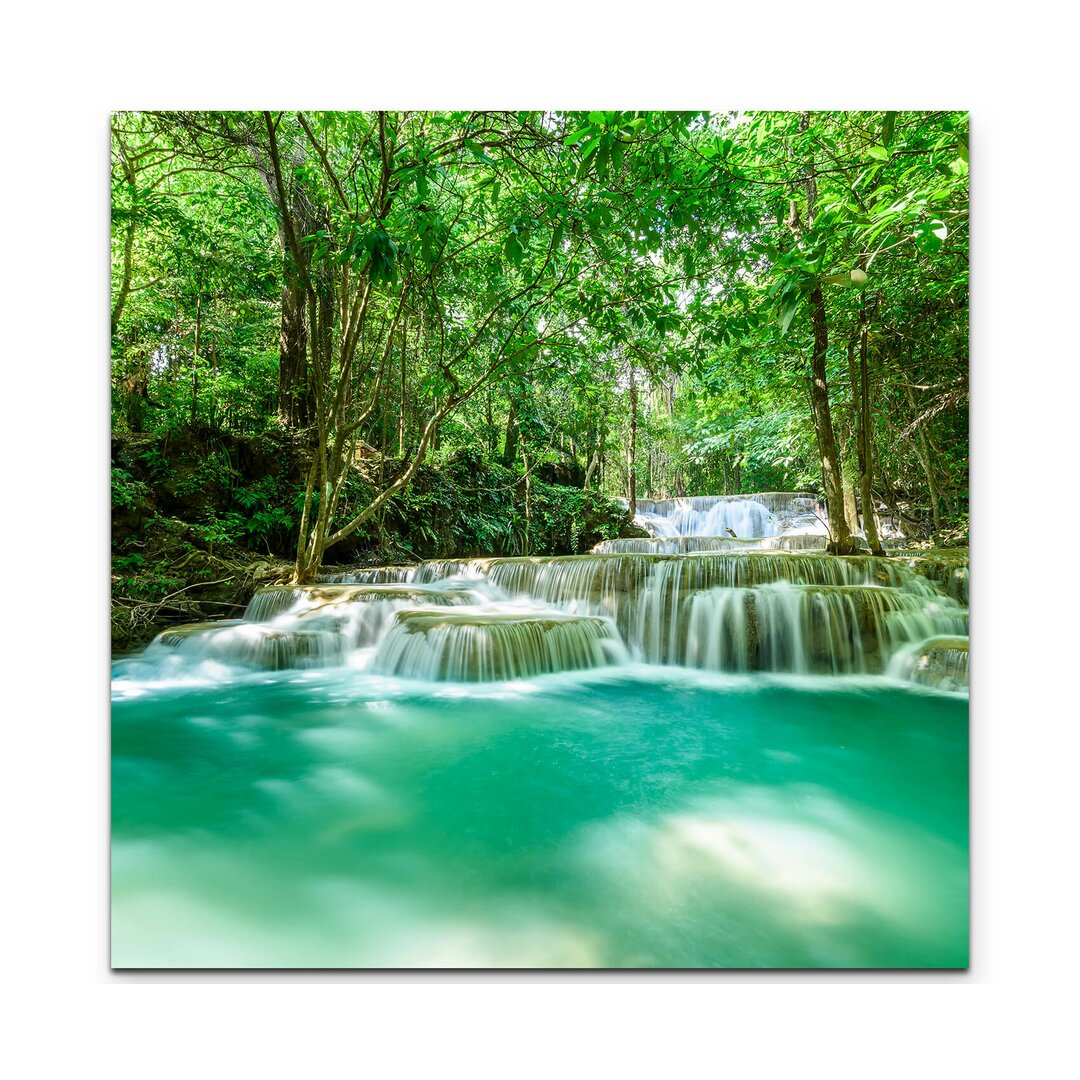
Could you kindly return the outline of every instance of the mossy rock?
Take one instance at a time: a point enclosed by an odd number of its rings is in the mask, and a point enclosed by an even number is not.
[[[932,639],[922,644],[912,657],[908,678],[915,683],[937,689],[951,691],[960,691],[968,689],[969,673],[968,661],[969,649],[969,638],[956,636],[945,636]]]

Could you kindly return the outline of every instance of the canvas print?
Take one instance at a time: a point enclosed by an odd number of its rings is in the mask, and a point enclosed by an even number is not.
[[[111,117],[112,636],[111,961],[114,968],[958,969],[968,966],[968,115],[951,111],[758,111],[119,111]]]

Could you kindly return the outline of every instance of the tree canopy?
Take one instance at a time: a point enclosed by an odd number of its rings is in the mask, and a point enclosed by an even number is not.
[[[457,112],[118,113],[113,117],[113,427],[137,433],[196,428],[249,434],[294,431],[311,457],[295,527],[296,577],[311,578],[334,547],[391,509],[422,468],[468,451],[528,479],[542,468],[570,485],[630,499],[767,490],[815,490],[826,498],[834,550],[845,551],[860,524],[874,547],[878,514],[888,513],[921,538],[958,538],[967,528],[968,120],[961,113]],[[363,499],[350,498],[349,479],[358,461],[377,462],[377,480]]]

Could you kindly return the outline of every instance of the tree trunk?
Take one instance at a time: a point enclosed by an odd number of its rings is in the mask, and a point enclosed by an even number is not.
[[[848,458],[843,466],[841,478],[843,490],[844,510],[845,519],[848,524],[849,531],[853,534],[859,531],[859,520],[855,489],[855,484],[858,477],[857,467]]]
[[[916,430],[916,436],[914,444],[917,456],[926,478],[934,531],[935,535],[941,532],[942,526],[940,512],[939,495],[933,468],[933,459],[927,437],[922,425],[917,425]],[[918,411],[910,388],[904,388],[910,406],[914,415],[918,416]]]
[[[400,394],[398,424],[398,458],[405,459],[406,430],[407,382],[406,354],[407,350],[407,321],[403,321],[400,373]]]
[[[631,366],[629,380],[629,399],[630,417],[629,438],[627,450],[627,487],[629,506],[629,512],[631,519],[636,515],[636,447],[637,425],[637,391],[633,366]]]
[[[849,530],[853,535],[860,530],[856,492],[859,477],[858,454],[859,397],[858,390],[858,376],[855,358],[855,351],[858,334],[857,329],[847,343],[847,364],[851,397],[848,409],[848,420],[844,430],[845,436],[841,453],[841,476],[843,489],[844,511]]]
[[[192,391],[191,414],[191,425],[194,430],[197,421],[198,377],[198,366],[201,326],[201,292],[196,298],[196,316],[192,362]]]
[[[850,437],[842,462],[842,475],[845,515],[851,533],[855,534],[861,529],[856,492],[860,484],[862,465],[860,442],[861,413],[860,408],[860,379],[855,354],[859,336],[857,327],[847,345],[847,364],[851,397],[850,414]]]
[[[873,439],[870,427],[869,386],[867,362],[868,334],[864,309],[860,309],[860,364],[859,423],[858,432],[860,491],[862,504],[864,532],[872,554],[883,555],[872,491],[873,467]]]
[[[828,328],[825,301],[819,284],[815,283],[809,295],[809,307],[814,338],[811,359],[810,399],[821,463],[830,537],[826,550],[834,554],[852,554],[856,549],[845,515],[841,466],[831,416],[827,375]],[[812,152],[805,162],[806,224],[811,228],[815,219],[817,189],[814,158]],[[804,230],[799,220],[796,201],[792,199],[789,226],[797,241],[801,240]],[[803,112],[800,117],[799,132],[805,134],[809,125],[809,113]]]
[[[811,362],[811,377],[810,396],[821,461],[830,535],[827,550],[834,554],[852,554],[856,549],[844,516],[843,493],[839,459],[831,417],[826,369],[828,335],[825,305],[820,286],[815,285],[809,297],[814,340]]]
[[[136,199],[136,172],[134,166],[124,152],[123,157],[123,168],[125,180],[128,184],[132,205],[125,233],[122,277],[111,311],[111,338],[116,338],[124,307],[131,290],[133,262],[133,244],[135,232],[135,223],[134,206]]]
[[[525,500],[525,549],[523,554],[531,554],[532,545],[531,534],[532,507],[531,494],[531,472],[525,447],[523,445],[521,450],[524,472]]]
[[[309,409],[310,403],[307,370],[307,330],[305,314],[305,300],[301,283],[293,275],[287,275],[282,289],[279,355],[278,411],[282,422],[291,428],[305,427],[310,421]]]
[[[504,446],[502,458],[502,465],[506,468],[512,468],[517,455],[518,439],[518,431],[516,410],[512,397],[509,399],[507,422],[505,431]]]
[[[600,464],[602,456],[602,451],[604,439],[604,425],[602,421],[598,424],[597,431],[597,435],[592,457],[588,466],[584,480],[583,486],[583,490],[587,490],[593,476]]]
[[[210,389],[210,425],[213,430],[216,424],[216,384],[218,373],[217,355],[216,346],[216,336],[212,336],[211,341],[211,353],[212,367]]]

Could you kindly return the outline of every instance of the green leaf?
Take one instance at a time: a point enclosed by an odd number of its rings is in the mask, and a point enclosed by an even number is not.
[[[600,138],[595,138],[582,146],[582,159],[577,174],[578,179],[584,178],[588,173],[601,142]]]
[[[610,136],[605,136],[601,139],[599,148],[596,154],[595,160],[597,175],[602,182],[606,177],[610,153]]]
[[[434,241],[433,230],[427,228],[420,234],[421,248],[421,259],[430,265],[435,263],[438,257],[438,253]]]
[[[493,166],[497,163],[476,143],[472,140],[463,140],[462,145],[470,151],[476,159]]]
[[[932,219],[917,224],[914,230],[914,237],[917,247],[925,254],[934,254],[940,249],[948,234],[947,226],[939,219]]]
[[[895,111],[889,111],[885,113],[882,125],[881,141],[883,146],[887,147],[891,144],[894,128],[896,113]]]
[[[957,147],[959,155],[964,162],[968,164],[969,158],[969,150],[967,138],[963,133],[957,132],[956,136],[957,140]]]
[[[870,158],[877,161],[886,161],[889,157],[889,152],[884,145],[874,145],[869,148],[867,152]]]
[[[616,173],[620,171],[622,167],[624,148],[624,144],[618,140],[614,138],[611,149],[611,163],[613,168]]]
[[[518,238],[515,234],[511,233],[507,238],[504,248],[504,252],[508,260],[514,265],[520,265],[524,256],[524,250]]]
[[[594,126],[590,125],[581,128],[566,137],[565,142],[569,146],[582,141],[585,137],[597,134],[599,130]]]

